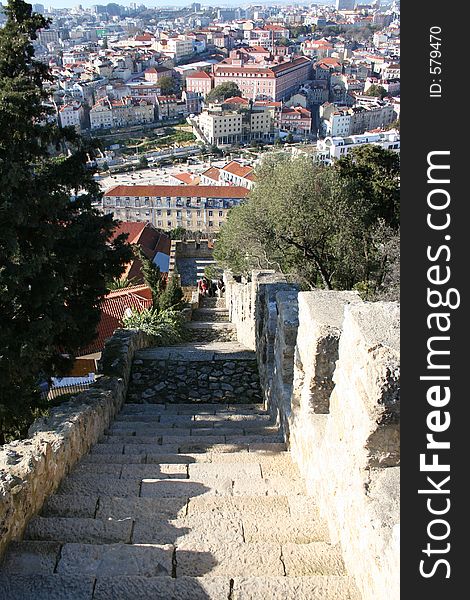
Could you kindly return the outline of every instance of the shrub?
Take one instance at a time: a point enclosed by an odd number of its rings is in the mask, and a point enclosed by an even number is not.
[[[152,338],[152,343],[158,346],[162,346],[175,344],[184,341],[184,319],[181,312],[169,309],[159,311],[153,307],[140,312],[133,310],[131,314],[123,318],[123,324],[125,329],[138,329],[144,332]]]

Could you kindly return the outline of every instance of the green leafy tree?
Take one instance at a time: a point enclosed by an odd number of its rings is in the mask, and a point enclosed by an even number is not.
[[[382,99],[388,95],[388,93],[383,86],[375,84],[372,84],[368,89],[366,93],[364,93],[368,96],[374,97],[378,97]]]
[[[389,255],[382,251],[385,243],[398,233],[398,196],[399,174],[396,154],[372,146],[339,162],[333,167],[315,165],[307,158],[292,159],[285,156],[267,156],[256,172],[256,185],[245,202],[229,212],[227,222],[220,230],[213,254],[220,265],[238,273],[247,274],[253,268],[272,268],[292,275],[309,287],[322,287],[328,289],[351,289],[361,283],[366,296],[371,297],[383,284]]]
[[[164,76],[159,79],[158,84],[160,88],[161,94],[165,96],[175,94],[178,88],[176,81],[173,77],[168,76]]]
[[[91,206],[101,198],[99,187],[86,165],[88,153],[94,154],[94,148],[81,140],[71,128],[59,129],[46,103],[48,95],[43,85],[53,79],[47,65],[35,60],[32,41],[36,39],[38,29],[48,28],[48,21],[41,15],[32,13],[32,6],[21,0],[10,0],[4,10],[7,19],[0,33],[0,303],[0,445],[5,439],[22,434],[41,402],[37,389],[39,379],[64,372],[75,352],[93,340],[100,315],[100,302],[107,292],[106,282],[122,274],[124,265],[132,256],[124,236],[112,237],[116,224],[110,215],[103,216]]]
[[[148,159],[144,156],[142,156],[139,160],[139,167],[145,169],[143,168],[148,168],[149,162],[148,164]]]
[[[235,83],[231,82],[225,82],[218,85],[208,93],[205,99],[206,103],[215,103],[222,102],[228,98],[237,96],[241,96],[241,92],[239,88]]]

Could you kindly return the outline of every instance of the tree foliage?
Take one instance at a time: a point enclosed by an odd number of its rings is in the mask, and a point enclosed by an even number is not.
[[[131,314],[123,319],[124,328],[129,329],[139,329],[151,336],[153,345],[163,346],[178,343],[184,340],[184,319],[181,312],[170,309],[160,311],[156,308],[150,308],[139,312],[134,310]]]
[[[101,300],[107,292],[106,282],[120,275],[132,255],[123,235],[111,239],[116,225],[111,216],[102,216],[92,205],[100,199],[99,187],[86,165],[88,152],[93,156],[94,148],[81,140],[71,128],[59,129],[48,106],[44,83],[52,80],[48,66],[35,60],[32,43],[37,37],[37,31],[49,25],[43,16],[32,12],[32,6],[21,0],[10,0],[5,8],[6,22],[0,33],[0,377],[0,444],[8,436],[21,434],[19,428],[28,422],[41,402],[36,389],[40,378],[62,373],[71,361],[65,358],[92,341],[99,321]]]
[[[173,273],[173,274],[167,283],[165,288],[159,298],[158,304],[159,310],[165,310],[169,309],[176,310],[180,310],[183,305],[183,291],[181,287],[177,273]]]
[[[366,94],[365,95],[373,97],[378,97],[381,99],[385,98],[388,94],[388,93],[384,87],[380,85],[374,84],[372,84],[367,90]]]
[[[221,102],[228,98],[237,96],[241,96],[241,92],[238,86],[233,82],[226,82],[218,85],[208,93],[205,99],[206,103],[214,103]]]
[[[135,246],[135,253],[141,264],[141,271],[145,282],[152,292],[152,298],[154,307],[158,308],[159,298],[165,286],[165,283],[159,268],[158,265],[154,264],[144,253],[140,246]]]
[[[267,156],[257,171],[257,183],[244,204],[231,210],[217,240],[214,255],[219,264],[237,273],[248,274],[252,268],[273,268],[292,275],[307,286],[331,289],[352,289],[360,286],[367,297],[373,296],[385,283],[389,260],[385,245],[398,236],[399,162],[396,154],[371,146],[365,146],[329,167],[313,164],[309,158],[289,158],[285,156]]]
[[[158,84],[160,88],[161,94],[165,96],[175,94],[178,88],[176,81],[173,77],[169,76],[164,76],[159,79]]]

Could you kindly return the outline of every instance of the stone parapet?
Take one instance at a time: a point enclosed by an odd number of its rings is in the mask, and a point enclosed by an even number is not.
[[[31,425],[28,438],[10,443],[0,447],[0,557],[10,541],[20,539],[29,520],[40,511],[46,498],[56,490],[63,478],[83,455],[96,443],[121,407],[125,399],[133,357],[136,350],[149,345],[146,334],[137,331],[117,330],[107,343],[103,351],[99,372],[101,376],[88,390],[77,395],[71,400],[51,409],[49,416],[39,418]]]
[[[332,541],[341,543],[347,569],[355,578],[364,600],[397,600],[399,596],[399,422],[400,418],[399,305],[395,303],[364,303],[355,292],[320,291],[300,292],[280,274],[270,272],[253,272],[250,283],[240,283],[225,273],[227,307],[230,318],[236,327],[239,342],[256,350],[262,390],[267,408],[278,417],[288,440],[293,457],[328,524]]]

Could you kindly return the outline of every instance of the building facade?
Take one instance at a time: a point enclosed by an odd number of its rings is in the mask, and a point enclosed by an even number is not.
[[[104,195],[102,201],[102,211],[106,214],[112,213],[118,220],[127,221],[148,222],[158,228],[168,231],[179,226],[192,231],[217,232],[226,220],[228,211],[232,207],[238,205],[248,194],[248,188],[236,186],[171,185],[145,186],[141,185],[131,186],[119,185],[107,191]]]

